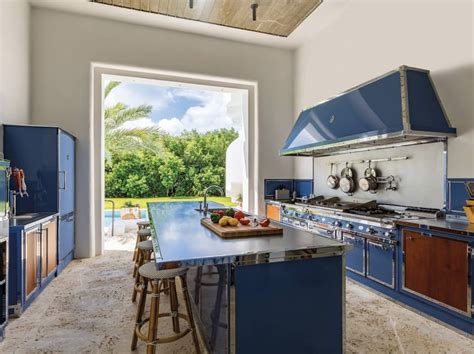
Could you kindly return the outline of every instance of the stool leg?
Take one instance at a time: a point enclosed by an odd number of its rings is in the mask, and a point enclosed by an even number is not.
[[[186,306],[186,310],[188,315],[190,328],[197,354],[201,354],[200,349],[198,337],[192,310],[190,297],[189,294],[187,286],[186,275],[181,275],[180,277],[181,281],[182,289]]]
[[[132,296],[132,302],[136,302],[137,292],[136,286],[141,283],[141,277],[138,271],[139,267],[144,264],[143,259],[143,252],[139,250],[138,259],[134,267],[135,279],[133,291]]]
[[[164,279],[162,280],[164,288],[164,293],[165,295],[169,295],[169,283],[167,279]]]
[[[138,249],[137,247],[139,240],[139,235],[137,234],[136,238],[136,242],[135,246],[132,260],[135,261],[136,261]]]
[[[226,279],[226,275],[225,270],[218,266],[218,275],[219,277],[218,286],[214,310],[211,316],[212,323],[211,342],[212,347],[215,347],[218,331],[220,324],[220,317],[222,301]]]
[[[142,287],[140,295],[139,302],[137,309],[135,324],[133,332],[131,348],[132,351],[136,349],[137,345],[137,340],[138,340],[136,332],[138,329],[138,324],[142,321],[142,317],[144,312],[145,307],[147,290],[148,286],[148,281],[145,277],[143,280]]]
[[[198,305],[200,300],[200,293],[202,274],[202,266],[199,266],[197,270],[195,281],[195,292],[194,297],[195,295],[194,301],[195,299],[195,304]]]
[[[159,308],[159,299],[160,295],[159,288],[159,281],[153,281],[152,293],[151,297],[150,316],[148,333],[147,354],[155,354],[156,345],[155,341],[157,336],[157,331]]]
[[[178,303],[176,287],[175,279],[170,279],[168,280],[170,292],[170,305],[172,317],[172,319],[173,330],[176,334],[180,332],[178,313]]]

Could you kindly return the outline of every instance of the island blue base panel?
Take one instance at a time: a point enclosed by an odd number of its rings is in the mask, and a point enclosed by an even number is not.
[[[344,280],[343,256],[310,259],[243,266],[236,267],[235,272],[235,349],[236,353],[252,354],[273,353],[343,353]]]

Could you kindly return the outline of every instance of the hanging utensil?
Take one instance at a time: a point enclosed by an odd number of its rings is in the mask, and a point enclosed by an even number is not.
[[[344,193],[348,194],[352,194],[355,188],[355,185],[353,177],[353,170],[349,167],[348,166],[348,162],[346,162],[346,166],[341,172],[341,179],[339,183],[340,187],[340,188]]]
[[[333,174],[333,163],[331,163],[331,170],[330,174],[327,179],[327,184],[329,188],[333,189],[337,189],[339,186],[339,177]]]
[[[364,171],[364,177],[360,178],[358,183],[360,188],[364,191],[367,191],[372,193],[376,193],[376,190],[378,186],[377,179],[377,175],[375,169],[371,167],[371,162],[369,159],[369,164],[368,168]]]

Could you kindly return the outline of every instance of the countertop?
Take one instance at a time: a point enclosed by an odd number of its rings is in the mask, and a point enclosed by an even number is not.
[[[467,236],[474,236],[474,224],[468,222],[460,219],[453,219],[449,218],[443,219],[424,219],[402,220],[398,220],[394,223],[404,226],[408,226],[437,231],[449,232]]]
[[[39,213],[34,213],[24,214],[20,216],[18,217],[20,218],[11,218],[10,221],[10,228],[23,228],[40,222],[44,219],[49,218],[55,215],[59,214],[55,212],[41,212]]]
[[[165,203],[156,202],[147,204],[152,228],[152,239],[157,263],[159,268],[165,268],[169,262],[174,266],[194,266],[232,263],[239,264],[246,264],[265,263],[295,259],[310,258],[327,255],[342,255],[350,246],[338,241],[318,236],[306,231],[296,229],[279,224],[284,228],[282,235],[233,239],[222,239],[211,231],[200,224],[200,219],[204,216],[193,208],[199,207],[197,202],[177,202]],[[209,207],[214,208],[225,207],[219,204],[210,202]]]

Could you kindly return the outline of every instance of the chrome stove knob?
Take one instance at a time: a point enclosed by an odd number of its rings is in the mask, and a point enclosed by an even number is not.
[[[353,229],[353,225],[348,223],[345,225],[345,229],[346,228],[350,230]]]
[[[334,226],[339,227],[341,226],[341,222],[337,221],[334,221],[333,224]]]
[[[374,234],[375,232],[376,231],[372,228],[368,227],[367,226],[366,231],[368,234]]]

